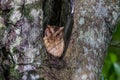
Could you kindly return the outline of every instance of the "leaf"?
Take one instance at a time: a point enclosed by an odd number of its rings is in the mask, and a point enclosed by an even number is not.
[[[116,57],[115,53],[111,53],[110,56],[111,62],[114,63],[117,61],[117,55]]]
[[[114,63],[114,68],[117,75],[120,76],[120,65],[118,63]]]
[[[117,28],[114,34],[113,33],[113,37],[112,40],[115,41],[120,41],[120,22],[118,25],[117,23]]]

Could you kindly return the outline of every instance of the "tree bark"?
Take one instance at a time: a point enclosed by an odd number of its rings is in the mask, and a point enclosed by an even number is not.
[[[104,0],[97,0],[93,1],[87,0],[83,1],[77,0],[75,2],[75,12],[74,17],[75,15],[74,22],[75,20],[74,27],[76,27],[77,28],[78,36],[75,41],[75,49],[77,50],[76,52],[78,53],[76,58],[76,62],[78,61],[81,61],[78,69],[75,70],[75,72],[73,80],[98,80],[100,79],[103,63],[103,61],[106,55],[108,46],[112,36],[112,33],[115,29],[116,28],[115,25],[116,24],[119,17],[119,7],[118,7],[117,2],[119,2],[120,1],[116,1],[110,0],[112,1]],[[117,10],[117,6],[118,8]],[[116,18],[115,16],[116,14]],[[78,44],[79,42],[79,46]]]
[[[3,60],[0,64],[5,65],[6,64],[10,66],[9,67],[18,71],[11,75],[11,71],[9,75],[10,80],[20,80],[38,80],[36,79],[45,80],[98,80],[100,79],[103,63],[103,61],[106,55],[108,46],[110,41],[112,37],[112,34],[116,27],[115,25],[118,23],[120,14],[119,11],[119,5],[120,1],[118,0],[72,0],[74,1],[72,5],[70,4],[70,0],[19,0],[7,0],[0,0],[0,33],[0,43],[6,48],[7,52],[8,52],[7,57],[9,61]],[[65,26],[66,22],[67,24],[67,18],[69,14],[70,16],[72,10],[74,10],[73,18],[74,22],[71,38],[66,52],[62,59],[59,59],[50,55],[47,53],[44,45],[43,40],[44,25],[48,24],[60,26]],[[2,46],[0,46],[0,60],[3,59],[4,54],[3,56]],[[0,65],[0,71],[4,70]],[[54,4],[59,4],[55,8]],[[41,8],[43,4],[44,8]],[[58,18],[54,18],[55,15]],[[15,65],[12,68],[11,65]],[[54,12],[57,10],[59,12]],[[46,1],[46,3],[43,2]],[[15,74],[17,73],[18,75]]]

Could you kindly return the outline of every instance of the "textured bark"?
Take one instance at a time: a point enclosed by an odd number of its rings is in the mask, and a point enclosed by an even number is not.
[[[95,80],[99,80],[101,75],[101,72],[103,64],[104,57],[106,56],[107,49],[112,36],[112,32],[115,30],[117,22],[118,22],[120,13],[119,12],[119,5],[120,1],[118,0],[74,0],[74,23],[73,30],[70,42],[67,51],[64,56],[63,59],[60,60],[47,54],[45,49],[44,47],[43,38],[43,34],[44,30],[42,25],[45,23],[50,23],[48,24],[63,26],[66,24],[66,20],[67,16],[65,16],[71,14],[68,10],[66,13],[67,8],[69,10],[71,11],[69,4],[65,10],[65,3],[62,8],[63,8],[61,14],[53,13],[55,11],[49,11],[52,10],[50,4],[46,3],[42,4],[44,0],[26,0],[24,3],[24,0],[10,0],[9,2],[6,0],[1,0],[0,11],[0,33],[0,43],[2,43],[6,49],[10,54],[6,54],[8,55],[12,55],[14,59],[10,62],[8,61],[7,63],[3,60],[0,64],[13,64],[18,71],[18,74],[23,74],[13,78],[13,76],[17,76],[8,74],[10,78],[11,76],[11,80],[15,80],[19,79],[26,80],[37,80],[38,78],[41,80]],[[45,16],[43,17],[43,11],[41,5],[45,5],[49,7],[49,9],[45,8],[46,12],[48,9],[48,14],[44,14]],[[62,20],[57,18],[56,17],[54,21],[54,15],[61,15]],[[2,49],[3,47],[0,46],[0,59],[2,59],[1,56],[3,52]],[[55,1],[53,0],[48,0],[48,1],[52,6],[52,1]],[[3,69],[0,65],[0,72]],[[64,1],[68,1],[70,0],[66,0]],[[66,3],[68,2],[63,2]],[[27,55],[27,60],[26,58]],[[15,65],[14,63],[15,60]],[[30,65],[25,65],[28,64]],[[8,59],[9,60],[9,56]]]

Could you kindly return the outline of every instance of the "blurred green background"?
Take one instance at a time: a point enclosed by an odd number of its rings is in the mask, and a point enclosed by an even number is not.
[[[108,51],[108,52],[104,61],[104,65],[103,66],[101,80],[120,80],[120,22],[118,25],[117,23],[117,28],[115,32],[113,34],[112,40],[109,46]]]

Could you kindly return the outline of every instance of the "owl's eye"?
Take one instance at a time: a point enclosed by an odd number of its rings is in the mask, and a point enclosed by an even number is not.
[[[63,32],[64,27],[59,27],[55,33],[54,36],[59,36],[59,34]]]

